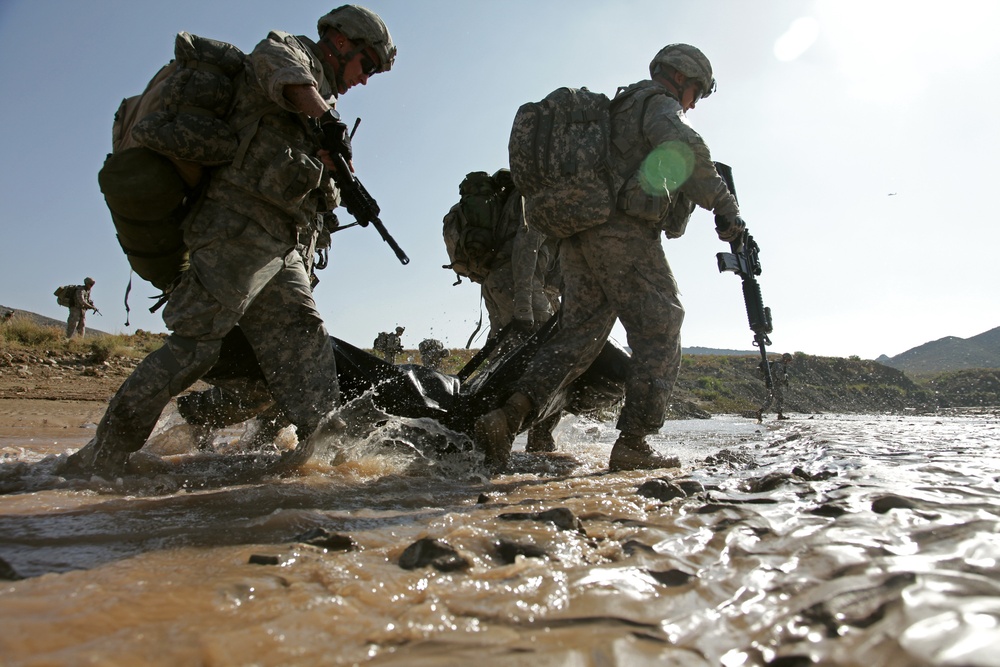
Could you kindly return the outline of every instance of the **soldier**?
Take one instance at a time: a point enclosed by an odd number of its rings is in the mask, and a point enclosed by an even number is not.
[[[91,298],[91,291],[96,281],[90,277],[86,277],[83,286],[76,286],[70,298],[69,313],[66,330],[66,338],[71,339],[74,335],[85,336],[86,310],[92,310],[99,313]]]
[[[327,208],[335,188],[329,175],[337,167],[327,150],[317,150],[311,130],[301,118],[318,118],[326,136],[343,137],[339,152],[350,158],[351,150],[347,128],[334,108],[338,97],[357,85],[365,85],[373,74],[391,70],[397,50],[380,16],[356,5],[343,5],[318,20],[319,41],[274,30],[246,58],[246,85],[239,86],[228,122],[242,129],[239,159],[214,170],[201,199],[184,225],[184,241],[190,253],[190,267],[172,290],[163,317],[171,333],[165,345],[142,361],[114,396],[92,442],[69,458],[69,470],[116,472],[123,470],[131,453],[141,449],[167,402],[201,377],[217,361],[224,336],[237,324],[248,339],[279,408],[296,425],[300,446],[285,462],[293,464],[307,458],[316,442],[310,440],[326,412],[340,403],[333,346],[311,295],[310,278],[297,245],[300,231],[314,227],[319,214]]]
[[[757,423],[762,423],[763,415],[773,405],[777,414],[776,419],[783,420],[789,419],[783,413],[783,388],[788,385],[787,367],[793,360],[792,354],[784,353],[779,361],[773,361],[769,362],[772,386],[764,403],[756,413]]]
[[[716,89],[711,64],[701,51],[687,44],[670,44],[656,54],[649,66],[651,79],[640,81],[619,92],[612,105],[611,125],[612,167],[625,180],[609,220],[561,241],[559,257],[564,286],[560,329],[542,346],[505,404],[476,421],[476,440],[495,469],[502,469],[509,459],[512,441],[524,424],[545,413],[549,399],[588,368],[604,346],[617,317],[624,324],[632,352],[623,408],[616,427],[621,431],[610,454],[609,467],[612,471],[677,466],[678,459],[657,454],[646,441],[646,436],[658,432],[664,421],[667,402],[679,369],[681,351],[680,332],[683,314],[677,287],[659,239],[661,230],[673,239],[683,231],[694,204],[715,212],[718,237],[727,243],[739,237],[744,229],[736,201],[715,169],[705,142],[689,124],[684,114]]]
[[[406,328],[397,326],[394,333],[384,332],[380,332],[373,343],[373,351],[383,357],[383,359],[389,363],[394,363],[398,353],[402,351],[401,336]]]
[[[526,225],[523,200],[519,191],[510,183],[511,193],[507,199],[494,236],[503,241],[497,250],[482,284],[482,295],[488,311],[490,323],[490,337],[494,337],[507,324],[514,322],[517,330],[523,334],[531,333],[547,321],[558,309],[558,270],[552,267],[556,262],[558,240],[550,240]],[[503,169],[494,174],[493,179],[510,179],[509,170]]]
[[[434,370],[440,370],[442,361],[448,356],[449,352],[443,345],[442,341],[435,339],[424,339],[418,346],[422,365],[426,366]]]

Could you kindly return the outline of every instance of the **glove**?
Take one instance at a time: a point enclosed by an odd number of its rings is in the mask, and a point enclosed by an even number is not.
[[[718,216],[716,218],[716,229],[719,239],[725,242],[733,242],[738,240],[746,229],[744,221],[738,216],[732,220],[727,220]]]
[[[324,137],[323,146],[328,151],[342,155],[348,163],[352,158],[352,149],[350,136],[346,124],[341,121],[339,113],[333,109],[328,109],[319,119],[320,127]]]

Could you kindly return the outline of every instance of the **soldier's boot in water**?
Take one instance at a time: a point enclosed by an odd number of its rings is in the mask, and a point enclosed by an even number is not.
[[[83,475],[118,476],[124,473],[130,453],[123,450],[98,445],[97,438],[93,438],[88,444],[68,457],[64,468],[60,474],[73,475]]]
[[[514,394],[500,407],[482,416],[476,421],[474,429],[474,439],[477,446],[484,454],[486,463],[493,472],[502,471],[509,462],[513,441],[533,409],[532,401],[524,394],[519,392]]]
[[[609,461],[609,470],[612,472],[632,470],[650,470],[664,468],[680,467],[680,459],[674,456],[666,457],[655,452],[646,441],[643,435],[621,433],[613,446]]]
[[[561,412],[550,417],[529,427],[525,451],[535,453],[543,453],[556,451],[556,444],[552,432],[558,424],[561,418]]]

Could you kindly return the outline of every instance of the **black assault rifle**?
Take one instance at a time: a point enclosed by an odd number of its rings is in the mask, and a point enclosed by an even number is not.
[[[746,229],[738,240],[731,242],[731,253],[717,253],[719,272],[732,271],[741,278],[744,298],[750,328],[754,333],[754,345],[759,348],[762,360],[761,364],[767,389],[771,389],[773,384],[766,349],[771,342],[768,336],[772,331],[772,324],[770,307],[764,307],[760,287],[755,277],[761,274],[759,258],[759,247]],[[714,162],[716,169],[726,184],[731,194],[736,198],[736,192],[731,167],[719,162]]]
[[[336,166],[332,176],[340,191],[342,204],[363,228],[372,224],[383,239],[390,247],[403,265],[409,264],[410,259],[387,230],[379,217],[380,209],[377,203],[360,181],[354,175],[339,148],[331,144],[318,124],[315,120],[313,124],[314,133],[320,145],[328,151]]]

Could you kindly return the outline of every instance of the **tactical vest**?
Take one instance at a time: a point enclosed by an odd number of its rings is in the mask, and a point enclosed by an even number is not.
[[[658,147],[650,143],[642,130],[649,104],[656,96],[667,96],[672,98],[664,87],[650,80],[644,80],[620,90],[612,102],[611,143],[611,155],[613,167],[624,183],[618,195],[617,208],[630,216],[654,223],[664,231],[668,238],[677,238],[683,234],[695,205],[680,193],[656,192],[643,181],[642,169],[644,164]]]

